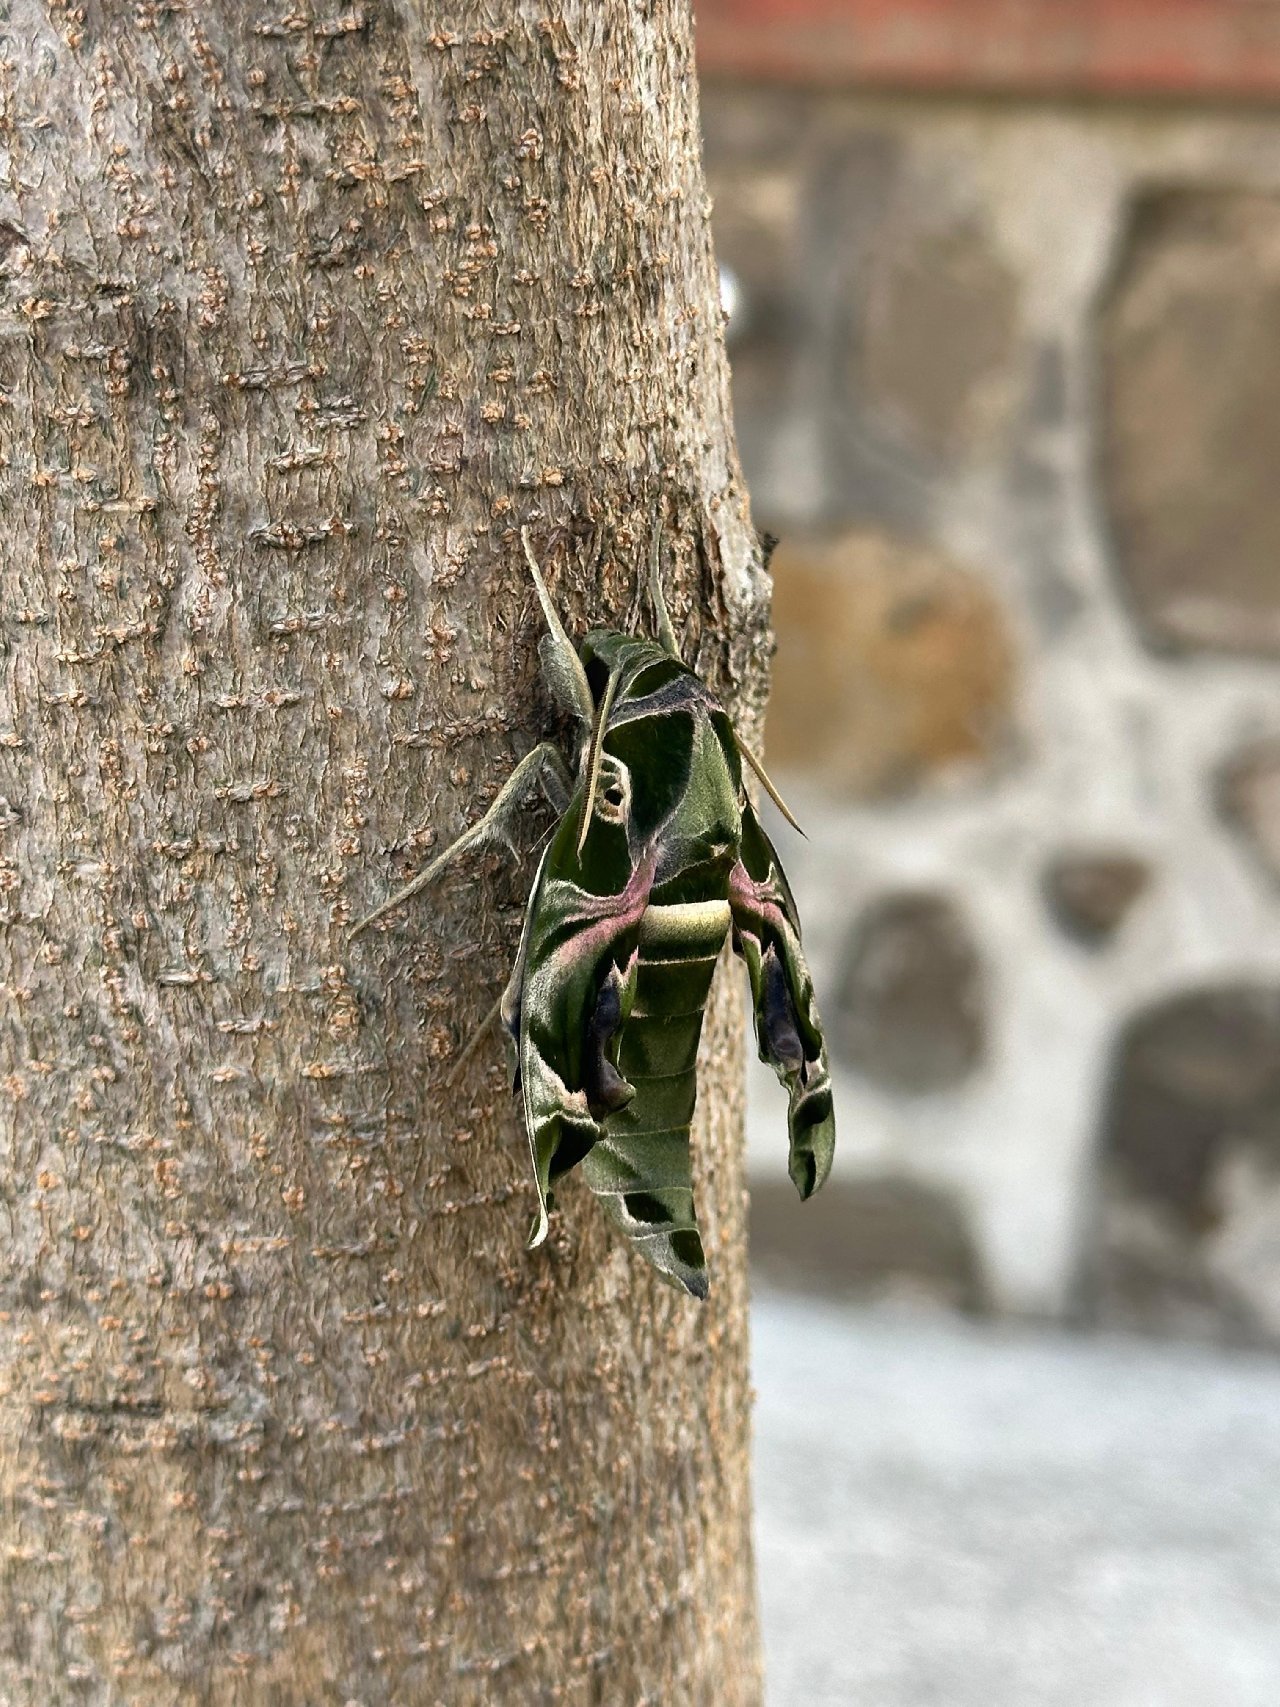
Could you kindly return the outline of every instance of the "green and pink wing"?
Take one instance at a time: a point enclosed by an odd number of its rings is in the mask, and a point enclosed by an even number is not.
[[[536,1246],[546,1237],[548,1204],[554,1181],[582,1161],[600,1137],[602,1120],[628,1104],[634,1093],[616,1068],[619,1039],[634,997],[641,926],[653,881],[653,857],[638,862],[615,892],[595,894],[564,874],[581,868],[574,849],[579,815],[570,808],[543,860],[529,903],[519,952],[503,1002],[503,1019],[516,1047],[517,1079],[538,1193],[538,1217],[529,1243]]]
[[[811,977],[803,955],[797,909],[777,856],[749,803],[743,808],[740,857],[731,874],[729,896],[733,925],[733,946],[748,968],[760,1059],[770,1065],[789,1092],[789,1173],[802,1199],[807,1199],[823,1185],[832,1164],[835,1136],[833,1100],[826,1052]]]

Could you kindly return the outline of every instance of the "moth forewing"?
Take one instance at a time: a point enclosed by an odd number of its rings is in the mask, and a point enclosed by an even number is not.
[[[516,1044],[522,1105],[540,1198],[535,1242],[545,1236],[548,1195],[556,1179],[583,1160],[600,1135],[600,1118],[608,1103],[630,1093],[620,1077],[616,1084],[599,1066],[617,1050],[613,1039],[626,1018],[628,1002],[617,997],[615,972],[624,974],[635,954],[652,877],[652,862],[637,864],[619,886],[605,880],[597,890],[590,886],[590,841],[583,859],[576,850],[577,804],[571,804],[548,848],[528,910],[522,946],[507,1005]],[[610,1011],[616,999],[616,1016],[602,1028],[602,1005]]]
[[[729,924],[728,903],[714,898],[651,904],[645,913],[636,960],[634,1000],[619,1042],[618,1065],[635,1094],[626,1105],[605,1117],[601,1138],[583,1162],[583,1175],[611,1220],[641,1256],[665,1278],[701,1298],[707,1295],[705,1260],[694,1200],[691,1129],[697,1094],[696,1067],[698,1046],[710,985]]]

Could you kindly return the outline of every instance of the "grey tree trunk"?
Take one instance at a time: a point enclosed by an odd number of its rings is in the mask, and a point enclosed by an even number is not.
[[[703,1083],[698,1170],[714,1291],[705,1308],[661,1286],[611,1238],[587,1193],[566,1189],[549,1248],[525,1253],[534,1193],[498,1042],[489,1040],[451,1090],[450,1066],[503,984],[543,816],[532,813],[519,859],[480,857],[350,947],[345,928],[476,816],[519,755],[552,726],[536,673],[537,619],[515,529],[528,522],[570,626],[635,620],[650,507],[662,500],[676,615],[689,651],[750,726],[760,700],[766,632],[760,572],[732,441],[699,147],[688,0],[335,0],[252,6],[233,0],[8,0],[0,20],[0,472],[4,495],[0,741],[3,1043],[0,1202],[0,1699],[9,1704],[154,1703],[756,1703],[759,1691],[750,1536],[739,1014],[732,995],[716,999]]]

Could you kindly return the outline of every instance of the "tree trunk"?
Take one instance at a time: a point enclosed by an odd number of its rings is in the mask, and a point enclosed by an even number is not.
[[[651,509],[662,502],[674,614],[687,650],[750,731],[764,676],[764,589],[732,441],[699,145],[688,0],[327,0],[256,7],[229,0],[9,0],[0,24],[0,464],[4,484],[3,695],[0,711],[4,1017],[0,1445],[0,1696],[7,1704],[108,1703],[756,1703],[759,1691],[750,1536],[739,1005],[718,993],[705,1047],[697,1169],[713,1292],[706,1307],[664,1287],[610,1235],[590,1194],[569,1184],[548,1247],[524,1251],[535,1194],[497,1038],[449,1085],[451,1066],[503,984],[545,814],[530,813],[517,857],[477,857],[350,946],[346,929],[477,816],[518,757],[555,725],[537,674],[538,617],[515,531],[527,522],[570,630],[636,623]]]

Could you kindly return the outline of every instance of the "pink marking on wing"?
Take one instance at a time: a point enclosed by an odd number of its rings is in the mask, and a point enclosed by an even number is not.
[[[598,896],[582,891],[573,912],[567,916],[567,922],[582,926],[552,954],[552,962],[588,960],[601,956],[615,940],[640,923],[647,908],[656,870],[658,856],[656,847],[651,847],[633,869],[623,890],[612,896]]]
[[[752,878],[740,861],[734,865],[729,877],[729,897],[731,909],[735,916],[741,912],[779,931],[784,931],[789,927],[786,915],[778,898],[777,888],[771,878],[759,881]]]

